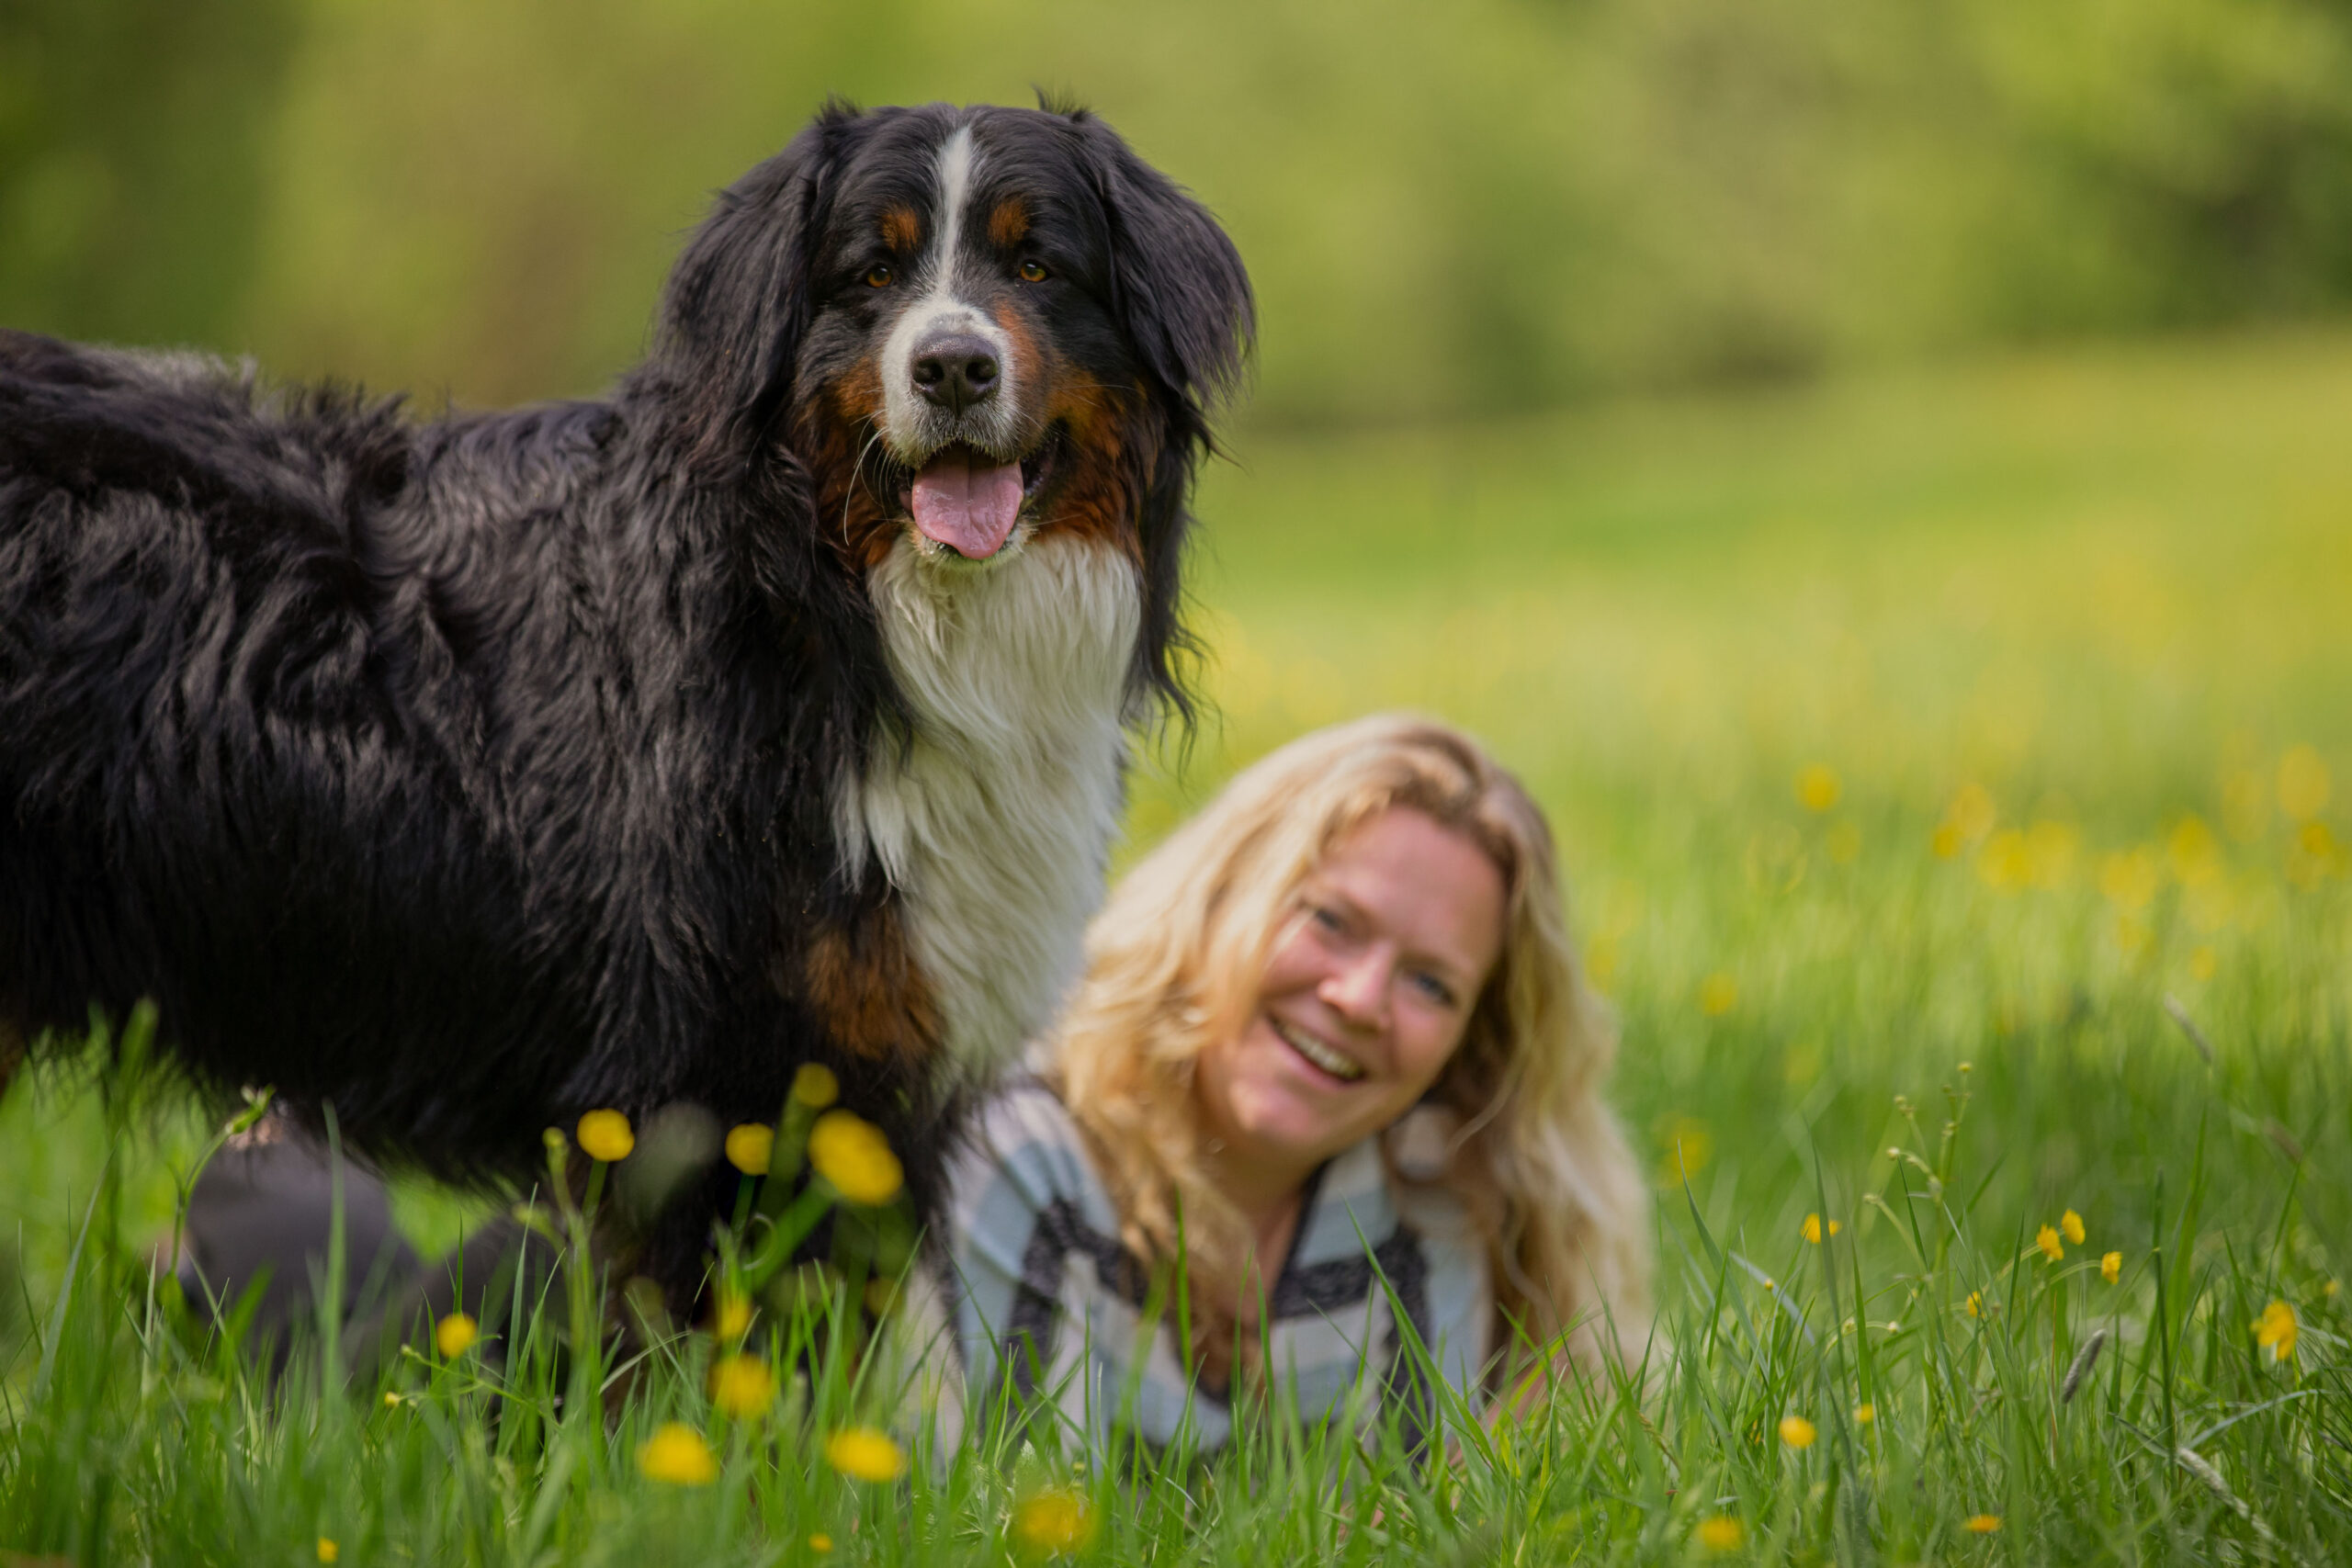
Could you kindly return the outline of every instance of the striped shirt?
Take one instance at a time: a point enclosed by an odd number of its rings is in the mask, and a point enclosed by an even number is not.
[[[949,1330],[963,1383],[982,1411],[1049,1398],[1059,1417],[1099,1443],[1118,1430],[1163,1450],[1183,1431],[1204,1452],[1228,1441],[1236,1416],[1227,1399],[1187,1376],[1173,1309],[1154,1301],[1149,1268],[1122,1245],[1115,1211],[1070,1114],[1046,1085],[1029,1077],[1004,1089],[981,1110],[973,1141],[953,1168],[933,1322]],[[1392,1179],[1374,1138],[1336,1156],[1309,1180],[1290,1252],[1266,1297],[1265,1384],[1287,1394],[1304,1419],[1380,1422],[1393,1403],[1406,1442],[1419,1449],[1432,1432],[1436,1403],[1428,1367],[1477,1409],[1493,1313],[1487,1258],[1465,1209],[1445,1190]],[[1427,1349],[1426,1359],[1407,1354],[1408,1330]]]

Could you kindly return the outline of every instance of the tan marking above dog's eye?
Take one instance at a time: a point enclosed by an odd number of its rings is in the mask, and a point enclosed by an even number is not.
[[[1019,270],[1021,277],[1029,282],[1040,282],[1046,279],[1048,275],[1047,270],[1043,264],[1034,259],[1023,261]]]
[[[865,274],[864,281],[870,287],[877,288],[888,287],[896,280],[895,270],[888,265],[877,264]]]

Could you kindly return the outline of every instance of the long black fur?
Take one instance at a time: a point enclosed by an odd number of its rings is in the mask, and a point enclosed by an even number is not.
[[[652,355],[605,399],[412,423],[396,403],[334,390],[278,390],[207,360],[140,356],[0,333],[0,1030],[79,1032],[94,1004],[115,1017],[152,997],[175,1056],[207,1084],[272,1083],[298,1109],[327,1102],[361,1151],[461,1179],[529,1173],[543,1128],[606,1104],[639,1113],[685,1100],[731,1121],[772,1118],[798,1063],[822,1061],[842,1074],[847,1102],[885,1123],[926,1201],[937,1178],[939,1085],[838,1047],[791,979],[791,959],[820,927],[891,896],[872,870],[852,884],[840,874],[828,792],[906,723],[861,579],[827,547],[786,415],[805,389],[804,344],[827,306],[819,272],[844,171],[871,140],[918,111],[833,107],[721,196],[673,272]],[[1250,315],[1247,278],[1213,221],[1083,113],[1035,117],[1098,211],[1110,275],[1104,299],[1165,438],[1139,521],[1148,604],[1136,688],[1182,700],[1172,667],[1187,495],[1215,396],[1236,376]],[[673,1288],[692,1289],[707,1210],[656,1250]]]

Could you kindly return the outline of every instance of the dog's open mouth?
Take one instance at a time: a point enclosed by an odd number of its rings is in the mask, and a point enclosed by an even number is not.
[[[1005,462],[967,443],[956,442],[941,448],[911,477],[905,502],[916,527],[924,537],[968,560],[986,560],[998,554],[1012,532],[1024,507],[1038,496],[1049,479],[1059,440],[1057,431],[1023,457]]]

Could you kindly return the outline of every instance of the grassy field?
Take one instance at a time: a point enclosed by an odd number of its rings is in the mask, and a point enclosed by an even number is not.
[[[1386,1446],[1272,1429],[1216,1467],[1148,1466],[1123,1482],[1043,1444],[917,1460],[904,1481],[863,1482],[823,1458],[829,1431],[888,1415],[835,1363],[758,1421],[712,1413],[698,1336],[657,1357],[612,1421],[560,1413],[561,1373],[527,1357],[503,1386],[466,1358],[413,1359],[359,1398],[262,1397],[232,1359],[175,1332],[129,1264],[159,1232],[207,1129],[189,1109],[107,1110],[86,1086],[20,1084],[0,1108],[0,1222],[13,1270],[0,1318],[0,1551],[103,1562],[2328,1562],[2352,1536],[2352,1410],[2337,1279],[2352,1267],[2352,337],[2318,337],[2088,351],[1787,391],[1592,409],[1472,429],[1242,434],[1206,488],[1199,598],[1215,707],[1183,758],[1163,746],[1138,779],[1133,839],[1147,843],[1237,765],[1306,727],[1381,706],[1419,705],[1468,724],[1522,771],[1555,818],[1591,965],[1621,1013],[1620,1104],[1657,1175],[1661,1351],[1645,1379],[1564,1395],[1503,1436],[1466,1424],[1455,1463],[1419,1466]],[[720,1483],[681,1488],[641,1473],[639,1445],[673,1416],[715,1444]],[[464,1207],[418,1192],[404,1211],[427,1244],[446,1243]]]

